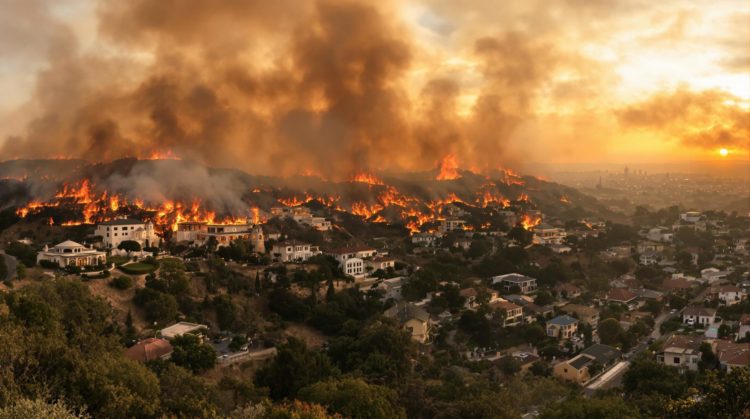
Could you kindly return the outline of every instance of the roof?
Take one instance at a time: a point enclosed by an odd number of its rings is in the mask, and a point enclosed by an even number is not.
[[[464,288],[466,289],[461,289],[459,292],[460,295],[464,297],[474,297],[477,295],[477,291],[473,288]]]
[[[429,319],[429,314],[423,309],[412,304],[403,302],[399,302],[399,303],[385,311],[384,316],[397,319],[402,324],[412,319],[416,319],[423,322],[427,322]]]
[[[561,315],[552,319],[547,322],[548,325],[552,324],[556,325],[565,326],[578,323],[580,321],[579,320],[567,315]]]
[[[594,357],[597,362],[603,364],[607,364],[616,359],[619,359],[622,355],[621,351],[613,347],[607,345],[601,344],[594,344],[584,350],[580,353]]]
[[[206,329],[209,328],[205,325],[195,323],[185,322],[179,322],[164,328],[160,331],[161,335],[166,338],[171,338],[202,329]]]
[[[517,283],[529,281],[535,281],[536,279],[521,274],[515,273],[511,273],[509,274],[501,275],[493,277],[493,284],[500,281],[504,281]]]
[[[292,240],[294,239],[290,240],[287,240],[276,244],[273,246],[278,246],[282,247],[289,246],[310,245],[309,244],[298,240]]]
[[[688,316],[715,316],[716,312],[716,309],[699,306],[687,306],[683,311],[683,316],[687,315]]]
[[[594,358],[585,354],[580,354],[566,362],[569,364],[569,365],[578,370],[588,365],[595,360]]]
[[[701,343],[703,342],[703,336],[677,335],[671,335],[666,341],[663,347],[665,352],[679,352],[681,353],[686,351],[695,353],[699,352]]]
[[[138,342],[133,346],[125,350],[124,356],[132,360],[143,362],[159,359],[167,355],[172,353],[173,349],[171,344],[167,340],[158,338],[148,338]]]
[[[721,364],[750,366],[750,343],[735,343],[721,340],[716,342],[716,349],[714,350]]]
[[[571,312],[579,315],[580,316],[584,316],[588,317],[598,315],[599,311],[595,308],[587,306],[576,304],[568,304],[562,307],[562,311],[567,312]]]
[[[86,247],[81,244],[73,241],[71,240],[67,240],[65,241],[60,243],[54,246],[55,247],[66,247],[64,248],[73,247]]]
[[[331,249],[325,252],[331,254],[339,254],[337,255],[352,253],[367,251],[375,251],[377,250],[369,246],[361,245],[352,245],[354,246],[349,246],[338,248]]]
[[[490,303],[489,306],[495,309],[499,309],[507,311],[518,309],[521,309],[522,307],[512,302],[500,300]]]
[[[101,222],[98,225],[111,226],[128,225],[145,224],[145,222],[140,220],[128,218],[129,219],[115,219],[107,221]]]
[[[634,293],[624,288],[616,288],[609,291],[607,295],[607,299],[613,301],[624,302],[626,303],[631,301],[637,297]]]

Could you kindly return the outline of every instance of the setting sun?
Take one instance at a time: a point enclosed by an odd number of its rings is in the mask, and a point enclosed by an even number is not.
[[[725,148],[721,148],[719,151],[719,154],[724,157],[725,157],[729,154],[729,150]]]

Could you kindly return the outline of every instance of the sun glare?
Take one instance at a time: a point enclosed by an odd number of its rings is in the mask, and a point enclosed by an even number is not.
[[[729,150],[725,148],[721,148],[719,151],[719,153],[722,157],[726,157],[729,153]]]

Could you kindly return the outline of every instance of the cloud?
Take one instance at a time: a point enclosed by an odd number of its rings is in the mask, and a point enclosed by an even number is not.
[[[640,128],[663,133],[668,136],[679,139],[684,145],[708,149],[723,147],[730,147],[748,150],[750,143],[750,111],[746,105],[742,105],[741,99],[719,90],[710,90],[695,92],[684,88],[673,91],[660,93],[644,101],[623,108],[616,113],[620,122],[625,128]]]

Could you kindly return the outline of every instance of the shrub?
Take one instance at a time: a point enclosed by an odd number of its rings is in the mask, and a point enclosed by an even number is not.
[[[125,290],[131,288],[133,285],[133,281],[130,277],[124,276],[119,276],[109,281],[108,285],[113,288],[121,290]]]

